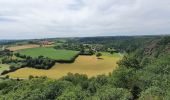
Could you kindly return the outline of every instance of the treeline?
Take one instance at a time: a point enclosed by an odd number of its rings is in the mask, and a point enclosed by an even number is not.
[[[80,54],[80,52],[78,53],[68,60],[61,60],[63,59],[55,60],[55,61],[59,63],[74,63],[74,62],[76,59]]]
[[[72,41],[74,42],[86,44],[98,44],[104,46],[101,48],[99,48],[103,51],[107,51],[108,49],[109,48],[114,49],[118,52],[125,52],[129,53],[134,51],[139,48],[154,40],[160,39],[160,36],[117,36],[113,37],[95,37],[79,38]]]
[[[71,42],[71,40],[61,45],[56,46],[53,48],[58,49],[62,49],[71,50],[80,51],[80,55],[92,55],[96,53],[97,52],[103,52],[101,51],[105,52],[108,52],[112,54],[114,53],[118,53],[119,52],[115,49],[114,48],[113,46],[108,46],[106,47],[105,45],[101,44],[94,44],[80,43],[73,40]]]
[[[2,64],[8,64],[10,65],[9,70],[6,70],[1,73],[2,75],[6,74],[10,72],[12,72],[20,68],[26,67],[30,67],[38,69],[49,69],[53,66],[54,66],[56,61],[52,59],[50,59],[46,57],[40,56],[36,58],[33,58],[29,56],[21,55],[18,53],[16,53],[15,56],[18,57],[23,58],[19,60],[20,59],[13,59],[10,57],[4,57],[2,60]]]
[[[25,58],[27,59],[25,60],[24,61],[25,66],[27,66],[38,69],[49,69],[53,66],[55,65],[55,60],[50,59],[42,56],[40,56],[36,58],[29,57]]]
[[[38,78],[34,78],[30,75],[30,80],[8,80],[8,79],[2,82],[0,82],[0,99],[5,100],[15,99],[24,100],[90,100],[107,100],[111,99],[118,100],[118,99],[125,100],[132,98],[132,96],[130,92],[126,89],[121,88],[117,88],[109,82],[110,78],[104,75],[99,76],[96,78],[92,78],[88,79],[86,75],[81,75],[77,74],[73,75],[74,74],[67,74],[69,75],[64,77],[59,80],[54,80],[48,79],[44,77]]]
[[[24,59],[22,60],[23,66],[32,67],[38,69],[49,69],[55,64],[55,60],[51,59],[46,57],[40,56],[36,58],[37,57],[34,58],[29,56],[18,54],[20,53],[15,53],[15,56],[18,57],[19,57]]]
[[[34,57],[23,55],[19,53],[13,53],[7,50],[3,50],[5,51],[0,51],[2,52],[0,53],[4,55],[1,60],[2,65],[3,64],[7,64],[10,65],[9,70],[6,70],[1,73],[2,75],[6,74],[10,72],[12,72],[20,68],[27,67],[29,67],[39,69],[45,69],[45,70],[49,69],[53,66],[54,66],[56,62],[61,63],[73,63],[77,57],[78,57],[80,53],[77,54],[68,60],[63,60],[61,59],[57,60],[51,59],[47,57],[40,56],[38,57]],[[14,56],[15,58],[15,59],[13,58]]]
[[[12,44],[17,42],[19,41],[13,40],[0,40],[0,45],[7,45]]]
[[[13,53],[9,50],[7,49],[3,50],[1,50],[0,53],[0,57],[8,56],[12,56]]]
[[[170,73],[170,49],[167,48],[170,48],[170,37],[166,36],[168,37],[164,37],[157,40],[156,39],[148,44],[147,43],[144,47],[146,48],[139,48],[134,52],[126,56],[118,63],[120,68],[116,71],[112,73],[114,74],[119,73],[120,75],[118,81],[116,78],[114,82],[118,82],[118,86],[124,88],[131,88],[134,99],[145,100],[169,100],[170,98],[170,94],[169,96],[170,91],[170,87],[169,89],[170,83],[170,77],[169,79]],[[119,83],[121,81],[125,83]],[[147,52],[149,51],[150,53]]]
[[[61,45],[56,46],[53,48],[58,49],[64,49],[69,50],[80,51],[79,55],[80,54],[81,55],[92,55],[96,52],[95,49],[94,50],[92,45],[82,44],[81,44],[74,42],[68,42],[66,43],[65,43]]]

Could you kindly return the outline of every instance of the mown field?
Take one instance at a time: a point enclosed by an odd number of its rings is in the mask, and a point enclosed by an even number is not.
[[[23,44],[25,45],[21,45],[11,46],[6,49],[9,49],[11,51],[15,51],[19,50],[32,48],[36,48],[40,47],[40,45],[34,44]],[[45,45],[42,47],[53,47],[55,45]]]
[[[113,71],[117,66],[116,62],[120,60],[122,57],[117,54],[114,56],[104,56],[100,57],[103,59],[97,59],[96,56],[79,56],[74,63],[70,64],[62,64],[56,63],[51,69],[47,70],[36,69],[30,68],[23,68],[18,70],[14,72],[9,73],[8,75],[13,78],[27,78],[30,76],[28,75],[39,76],[46,76],[53,79],[57,79],[63,76],[68,75],[66,74],[70,72],[73,73],[87,74],[88,76],[89,77],[96,76],[100,74],[108,74],[108,73]]]
[[[28,45],[23,45],[13,46],[6,48],[9,49],[11,51],[15,51],[23,49],[34,48],[41,47],[39,45],[33,44],[26,44]]]
[[[25,49],[17,51],[18,52],[22,55],[30,56],[33,57],[37,57],[41,55],[42,56],[57,60],[69,60],[73,58],[73,57],[79,53],[79,51],[65,50],[57,50],[53,48],[47,48],[41,47],[39,48],[35,48]]]

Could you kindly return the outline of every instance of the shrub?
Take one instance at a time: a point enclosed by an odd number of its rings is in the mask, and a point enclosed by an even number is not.
[[[105,87],[101,87],[97,92],[93,98],[96,98],[98,100],[129,100],[133,97],[132,96],[130,92],[128,92],[128,90],[121,88],[115,88],[108,86],[103,86]]]

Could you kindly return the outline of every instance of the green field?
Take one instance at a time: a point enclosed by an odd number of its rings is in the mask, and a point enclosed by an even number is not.
[[[119,53],[115,53],[111,54],[108,52],[99,52],[103,55],[102,56],[115,57],[123,57],[124,54]]]
[[[57,50],[53,48],[46,48],[40,47],[42,48],[35,48],[25,49],[17,51],[18,52],[23,55],[34,57],[37,57],[41,55],[42,56],[57,60],[69,60],[73,58],[73,57],[79,53],[79,51],[65,50]]]
[[[1,73],[5,70],[9,70],[9,65],[5,64],[0,64],[0,73]]]

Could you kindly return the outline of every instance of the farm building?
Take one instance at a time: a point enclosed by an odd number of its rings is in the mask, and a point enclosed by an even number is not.
[[[50,45],[54,44],[54,42],[45,40],[46,41],[40,41],[40,44],[43,45]]]

